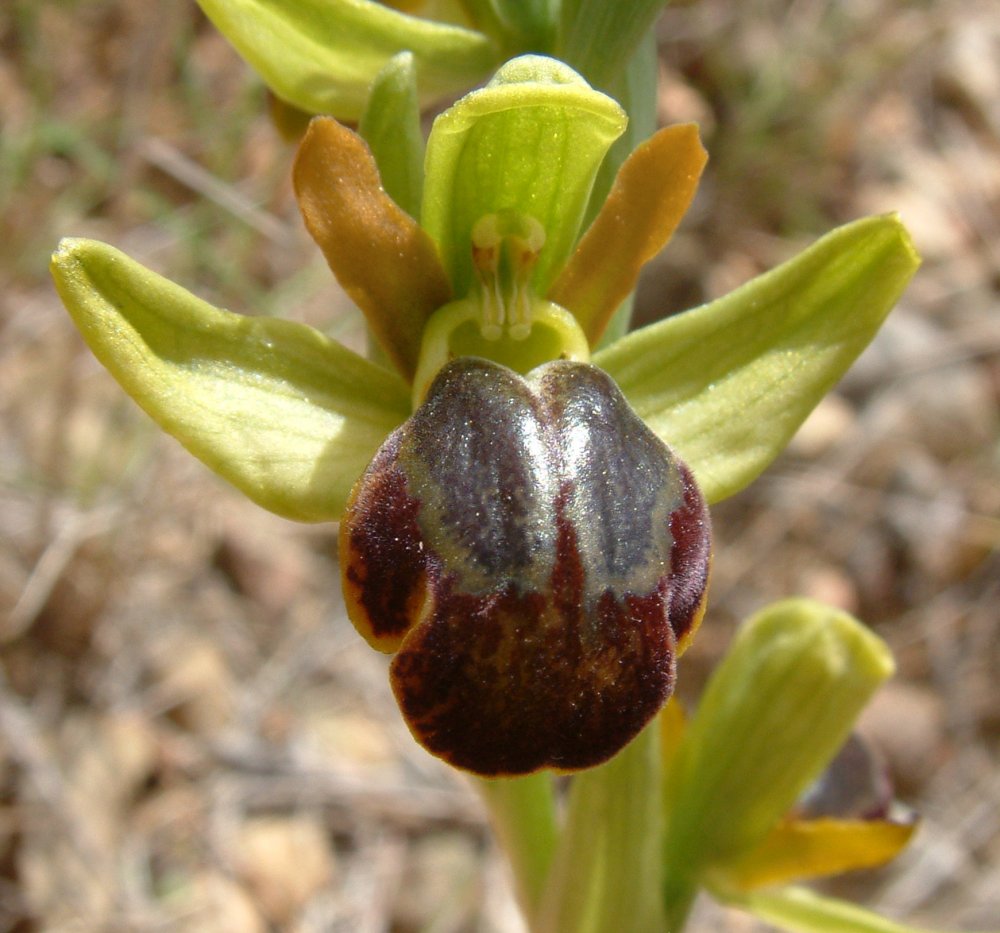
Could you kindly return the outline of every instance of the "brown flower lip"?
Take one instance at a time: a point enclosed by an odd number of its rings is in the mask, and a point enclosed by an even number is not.
[[[606,761],[638,733],[672,693],[677,649],[699,623],[711,559],[708,511],[690,472],[632,411],[610,377],[591,365],[561,361],[544,364],[524,378],[500,365],[476,358],[459,358],[443,368],[418,411],[386,441],[355,488],[341,530],[341,564],[348,611],[356,627],[378,649],[397,652],[390,668],[393,688],[408,725],[421,745],[455,766],[486,776],[517,775],[545,768],[576,770]]]

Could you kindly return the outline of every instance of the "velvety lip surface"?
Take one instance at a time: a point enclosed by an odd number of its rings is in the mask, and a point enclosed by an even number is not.
[[[375,647],[396,653],[391,669],[392,685],[408,725],[424,747],[456,766],[485,775],[518,775],[542,768],[579,769],[607,760],[639,732],[672,693],[676,645],[697,624],[704,598],[711,548],[707,509],[688,469],[640,422],[608,375],[591,365],[566,361],[544,364],[526,377],[488,361],[463,357],[444,367],[419,410],[386,441],[355,489],[341,532],[341,557],[348,607],[353,623]]]

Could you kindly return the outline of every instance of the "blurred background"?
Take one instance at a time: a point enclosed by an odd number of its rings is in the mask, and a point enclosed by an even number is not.
[[[387,690],[384,661],[355,637],[339,603],[334,526],[302,527],[271,516],[242,499],[153,427],[86,351],[54,294],[45,267],[60,235],[100,237],[223,308],[301,319],[356,347],[363,328],[303,230],[289,187],[290,147],[272,130],[261,85],[191,3],[150,0],[6,0],[0,7],[0,772],[0,931],[498,931],[520,929],[504,872],[471,789],[412,743]],[[803,427],[788,452],[751,488],[715,509],[716,561],[709,615],[680,669],[680,693],[692,702],[739,620],[779,596],[802,593],[839,605],[871,624],[893,647],[901,670],[866,712],[862,728],[888,762],[901,797],[924,816],[915,844],[893,867],[840,880],[833,889],[912,923],[969,929],[996,926],[1000,911],[1000,148],[1000,20],[994,0],[699,1],[670,7],[660,21],[660,121],[699,121],[712,159],[694,209],[641,286],[637,320],[645,322],[715,297],[790,256],[831,227],[869,213],[899,210],[926,262],[876,343]],[[704,905],[693,930],[757,930],[752,921]]]

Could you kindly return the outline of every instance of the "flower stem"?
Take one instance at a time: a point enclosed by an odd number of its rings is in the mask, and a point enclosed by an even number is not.
[[[519,902],[526,917],[532,917],[539,902],[547,880],[558,836],[552,776],[545,771],[523,777],[488,779],[474,778],[475,783],[489,811],[491,822],[512,869]]]
[[[672,933],[683,933],[689,915],[699,890],[696,885],[676,879],[668,879],[664,892],[664,900],[666,916],[666,928]]]
[[[619,933],[663,933],[664,927],[661,901],[661,813],[659,735],[654,723],[609,762],[578,775],[573,780],[566,821],[533,929],[566,933],[601,933],[612,929]]]

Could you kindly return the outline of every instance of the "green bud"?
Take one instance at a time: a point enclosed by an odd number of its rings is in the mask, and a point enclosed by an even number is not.
[[[856,717],[879,684],[893,672],[893,661],[885,643],[849,615],[809,600],[795,599],[774,604],[748,621],[710,681],[699,708],[680,745],[666,784],[668,824],[665,836],[667,886],[680,890],[697,886],[711,869],[722,867],[761,842],[836,753],[848,734]]]

